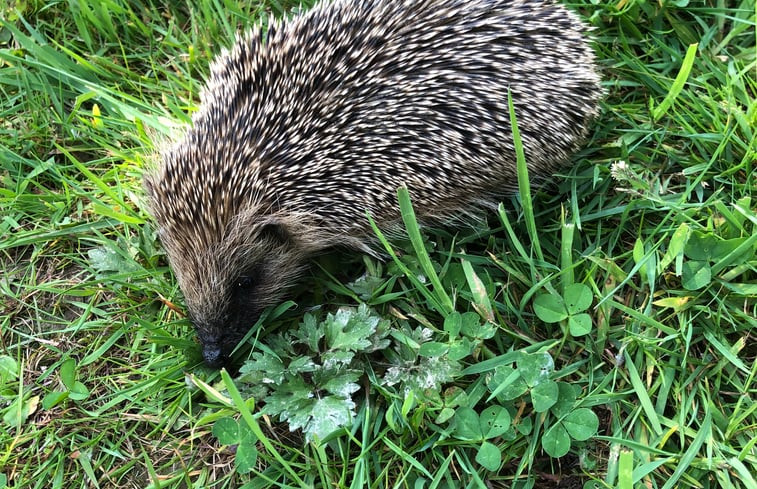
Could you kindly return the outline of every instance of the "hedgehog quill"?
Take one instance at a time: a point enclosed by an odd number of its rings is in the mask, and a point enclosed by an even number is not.
[[[602,93],[594,56],[586,38],[587,28],[575,13],[549,0],[335,0],[322,2],[304,15],[251,32],[214,61],[191,128],[161,155],[161,164],[144,177],[150,208],[203,349],[207,365],[220,367],[266,306],[282,301],[312,256],[335,245],[370,252],[375,242],[365,211],[369,212],[380,226],[391,229],[399,219],[396,189],[406,185],[422,221],[444,222],[495,205],[518,186],[507,100],[511,91],[532,180],[545,180],[564,164],[585,139]]]

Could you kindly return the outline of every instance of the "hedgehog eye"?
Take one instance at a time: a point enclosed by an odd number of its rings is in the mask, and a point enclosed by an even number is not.
[[[247,276],[243,276],[238,279],[237,283],[237,287],[241,289],[250,289],[254,284],[254,279],[251,277]]]
[[[233,283],[237,291],[247,292],[260,282],[260,268],[259,264],[254,266],[250,267],[242,272]]]

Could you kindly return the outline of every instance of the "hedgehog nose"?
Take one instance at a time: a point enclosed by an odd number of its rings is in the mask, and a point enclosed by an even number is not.
[[[221,351],[220,347],[216,345],[208,345],[203,347],[202,355],[204,360],[207,365],[213,368],[221,368],[224,364],[224,358]]]

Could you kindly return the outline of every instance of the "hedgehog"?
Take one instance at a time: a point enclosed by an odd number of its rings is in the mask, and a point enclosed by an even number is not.
[[[402,185],[408,189],[422,223],[448,223],[498,204],[502,198],[517,191],[516,160],[507,98],[511,95],[532,182],[543,181],[556,172],[585,141],[591,121],[596,117],[602,90],[586,26],[575,13],[550,0],[325,0],[305,13],[255,29],[215,58],[190,127],[160,153],[159,163],[143,177],[150,209],[200,342],[205,363],[216,368],[228,364],[230,354],[267,307],[286,298],[312,257],[329,249],[344,248],[371,253],[377,247],[367,214],[383,229],[396,229],[400,217],[396,191]]]

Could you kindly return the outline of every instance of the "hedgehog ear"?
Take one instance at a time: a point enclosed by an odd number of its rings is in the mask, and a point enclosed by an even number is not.
[[[292,240],[292,236],[284,223],[276,219],[268,219],[260,225],[258,232],[258,236],[263,239],[267,239],[278,244],[284,245],[288,243]]]

